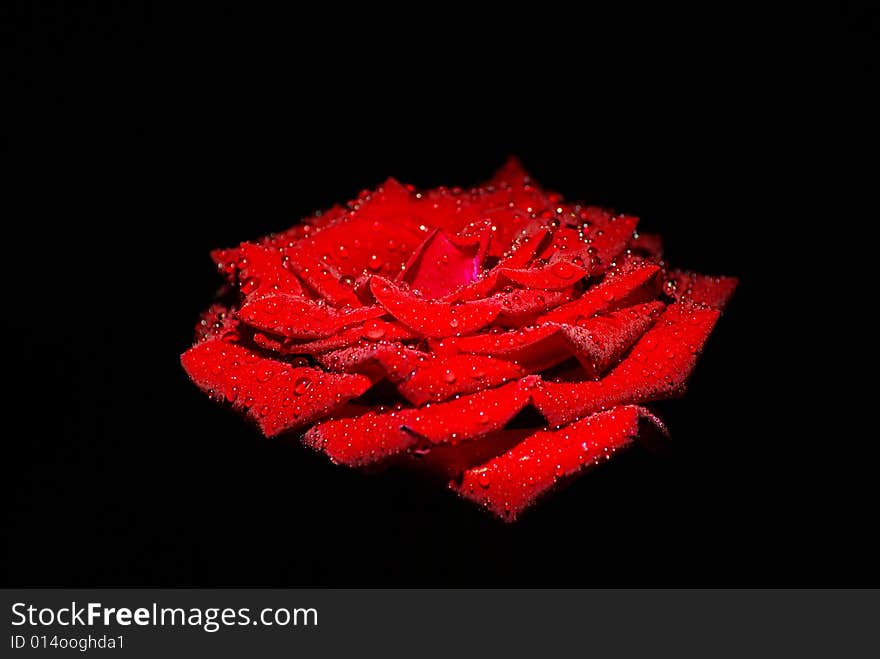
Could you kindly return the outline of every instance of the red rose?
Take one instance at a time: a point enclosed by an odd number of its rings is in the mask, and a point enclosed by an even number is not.
[[[184,368],[200,389],[244,412],[269,436],[305,430],[304,442],[342,465],[359,466],[393,462],[420,466],[447,477],[453,490],[510,521],[542,495],[632,442],[644,420],[663,427],[641,404],[680,393],[703,345],[735,287],[737,280],[667,269],[658,235],[636,234],[637,218],[568,202],[538,186],[512,159],[488,183],[473,189],[441,188],[420,193],[391,179],[343,207],[335,207],[277,234],[212,254],[230,284],[197,324],[197,343],[181,357]],[[548,422],[542,427],[522,428],[523,423],[509,423],[530,405]]]

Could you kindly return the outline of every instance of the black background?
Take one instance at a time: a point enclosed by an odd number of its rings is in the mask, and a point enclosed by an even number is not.
[[[817,197],[835,185],[851,155],[863,147],[877,43],[876,14],[869,4],[845,3],[825,16],[777,15],[737,7],[697,13],[647,15],[636,9],[579,21],[549,8],[480,16],[448,6],[405,18],[397,30],[387,16],[279,17],[224,13],[190,16],[117,4],[112,11],[26,2],[9,21],[14,43],[7,122],[4,353],[6,382],[6,584],[36,586],[570,585],[877,584],[876,545],[870,538],[877,499],[871,475],[877,452],[866,430],[846,426],[861,409],[830,407],[845,384],[824,371],[853,350],[830,340],[847,313],[821,314],[827,289],[839,290],[830,238],[813,244],[814,225],[833,233],[836,216],[823,216]],[[740,290],[713,335],[685,399],[658,405],[675,438],[666,453],[631,450],[508,528],[408,473],[369,476],[333,466],[289,440],[264,441],[252,427],[208,400],[187,381],[177,359],[190,343],[192,326],[219,283],[207,251],[278,229],[392,175],[420,186],[476,183],[514,152],[541,182],[566,194],[642,216],[644,229],[663,232],[673,264],[741,278]]]

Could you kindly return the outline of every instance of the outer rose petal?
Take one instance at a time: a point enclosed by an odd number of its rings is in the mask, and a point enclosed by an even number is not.
[[[579,319],[586,319],[600,312],[649,300],[656,296],[657,290],[655,282],[660,269],[657,265],[637,265],[634,269],[611,276],[610,274],[599,284],[590,288],[579,298],[550,310],[539,318],[537,322],[554,322],[576,324]]]
[[[469,393],[490,387],[521,377],[524,373],[519,365],[488,355],[479,355],[461,354],[443,358],[433,358],[417,365],[413,375],[398,386],[398,390],[407,400],[416,405],[420,405],[430,401],[441,401],[458,394]]]
[[[263,433],[270,437],[285,431],[303,427],[324,416],[350,399],[360,395],[371,385],[369,379],[359,375],[328,374],[313,368],[295,368],[286,363],[260,357],[244,347],[223,341],[207,341],[194,346],[181,356],[182,365],[192,380],[203,390],[218,397],[223,397],[258,423]]]
[[[282,294],[275,294],[249,301],[239,310],[239,317],[250,326],[290,338],[322,338],[332,336],[342,329],[383,315],[385,311],[380,307],[361,307],[346,311],[339,311],[330,307],[319,305],[309,299]]]
[[[407,428],[412,432],[426,439],[432,444],[457,444],[462,441],[473,440],[493,431],[500,429],[529,403],[531,390],[539,379],[535,376],[528,376],[518,381],[509,383],[496,389],[488,389],[444,403],[434,404],[412,412],[406,422]]]
[[[223,338],[237,333],[239,322],[234,314],[234,310],[222,304],[214,303],[207,310],[200,315],[200,319],[195,328],[195,336],[196,342]]]
[[[423,336],[436,337],[471,333],[489,325],[497,316],[501,309],[500,300],[492,299],[454,303],[424,300],[381,277],[374,277],[371,282],[371,289],[377,301],[389,313],[402,323]]]
[[[292,246],[298,241],[310,235],[312,232],[335,223],[347,215],[347,209],[337,205],[324,212],[304,220],[283,231],[265,236],[254,242],[243,243],[239,247],[213,250],[210,255],[217,265],[219,270],[230,282],[234,282],[238,274],[237,263],[242,255],[242,249],[244,245],[253,245],[281,250]]]
[[[403,451],[417,447],[441,444],[452,444],[475,439],[501,428],[528,403],[533,377],[463,397],[456,400],[415,409],[404,409],[380,413],[370,412],[359,417],[333,420],[319,424],[306,433],[305,442],[312,447],[325,452],[334,462],[354,466],[360,466],[385,460]]]
[[[364,271],[394,275],[399,272],[416,246],[423,242],[427,234],[427,227],[423,230],[414,211],[417,206],[413,195],[394,179],[389,179],[372,193],[365,193],[357,202],[353,203],[347,218],[336,222],[295,243],[286,253],[292,262],[324,262],[334,267],[340,275],[356,277]]]
[[[303,295],[303,290],[298,278],[283,266],[283,255],[275,248],[244,243],[239,249],[240,257],[237,263],[241,288],[246,297],[251,298],[277,292],[293,295]]]
[[[591,258],[592,267],[591,274],[597,274],[605,271],[611,264],[626,248],[633,238],[633,234],[639,222],[637,217],[623,215],[616,216],[603,209],[589,207],[585,209],[587,220],[591,226],[585,231],[585,241],[590,243],[584,258]]]
[[[637,305],[603,315],[598,315],[581,322],[578,326],[562,325],[562,333],[573,347],[573,353],[589,375],[595,377],[602,373],[622,356],[657,319],[664,307],[663,302],[650,302],[642,305]]]
[[[446,483],[457,478],[468,468],[485,462],[507,451],[532,433],[534,429],[502,429],[489,433],[477,441],[470,441],[454,444],[440,444],[424,450],[414,450],[404,454],[401,461],[405,466],[437,478]]]
[[[689,300],[701,304],[705,304],[720,310],[724,308],[736,289],[739,280],[733,277],[715,276],[705,275],[689,271],[673,270],[669,272],[664,291],[678,300]]]
[[[406,410],[383,413],[369,412],[359,417],[326,421],[316,425],[306,432],[303,441],[307,446],[323,452],[336,464],[341,464],[353,467],[375,463],[415,446],[419,440],[403,428]]]
[[[574,477],[590,467],[610,458],[615,451],[629,444],[638,433],[640,417],[649,416],[641,407],[625,406],[587,417],[557,431],[540,431],[528,437],[508,451],[484,464],[465,471],[460,483],[452,483],[450,487],[466,498],[478,504],[505,521],[512,521],[556,485],[560,480]]]
[[[698,307],[688,303],[676,303],[669,306],[654,325],[635,345],[629,355],[601,381],[545,383],[533,392],[533,402],[549,422],[558,425],[618,404],[646,402],[670,396],[680,391],[695,364],[698,355],[720,314],[717,310]]]

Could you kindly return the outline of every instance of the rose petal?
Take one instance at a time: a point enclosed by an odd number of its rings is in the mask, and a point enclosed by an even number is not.
[[[507,279],[517,284],[530,289],[557,290],[568,288],[588,274],[586,269],[564,261],[560,261],[542,268],[519,270],[507,268],[502,268],[501,273]]]
[[[332,265],[298,254],[296,260],[291,262],[291,268],[299,275],[309,288],[316,292],[320,297],[336,307],[360,307],[361,303],[353,289],[355,279],[349,275],[343,275]]]
[[[200,319],[195,328],[195,340],[198,342],[216,339],[220,339],[237,332],[239,324],[238,320],[235,316],[234,309],[222,304],[215,303],[200,315]]]
[[[328,338],[311,341],[300,341],[288,339],[281,340],[271,338],[261,334],[256,334],[253,339],[261,347],[272,350],[284,355],[308,354],[312,355],[326,352],[360,343],[362,340],[370,341],[396,342],[416,337],[411,331],[396,321],[387,321],[377,318],[373,318],[360,325],[344,329]]]
[[[406,188],[393,179],[389,179],[373,192],[364,194],[360,199],[353,203],[347,217],[311,234],[294,244],[286,252],[292,262],[322,262],[334,267],[341,276],[357,277],[363,272],[397,275],[408,259],[413,249],[425,239],[428,228],[420,229],[420,222],[415,214],[416,200]]]
[[[224,398],[257,422],[263,433],[269,437],[307,425],[324,416],[348,400],[364,393],[371,383],[364,376],[330,374],[311,368],[295,368],[286,363],[264,358],[241,346],[223,341],[208,341],[195,345],[181,356],[182,365],[195,384],[204,391],[219,398]]]
[[[406,380],[421,363],[432,358],[429,354],[397,343],[389,342],[362,342],[354,346],[319,355],[315,358],[323,367],[336,372],[354,372],[368,375],[374,382],[387,377],[393,384]]]
[[[665,305],[661,302],[656,301],[629,307],[604,315],[598,315],[581,322],[578,326],[562,325],[560,330],[572,348],[573,353],[590,377],[596,377],[617,361],[653,324],[660,315]]]
[[[653,298],[657,292],[655,282],[660,269],[657,265],[644,264],[613,275],[609,273],[601,283],[586,290],[580,298],[557,307],[539,317],[538,322],[553,322],[575,324],[600,312],[610,309],[626,306]]]
[[[634,406],[623,406],[590,416],[558,430],[536,432],[503,454],[479,466],[465,471],[460,483],[451,482],[450,487],[464,497],[478,504],[505,521],[512,521],[560,482],[576,477],[584,471],[610,458],[615,451],[629,444],[639,431],[639,420],[643,417],[653,418],[641,408]]]
[[[576,256],[582,256],[590,246],[582,240],[582,231],[565,225],[554,227],[549,239],[545,241],[542,250],[537,254],[540,260],[548,262],[552,259],[556,261],[563,260],[570,260]],[[589,258],[581,260],[585,263],[589,263]]]
[[[274,248],[279,251],[285,248],[291,247],[298,241],[309,235],[313,232],[337,222],[347,216],[348,209],[337,205],[324,212],[303,220],[283,231],[265,236],[253,242],[243,243],[238,247],[212,250],[211,256],[220,271],[231,283],[237,279],[237,263],[242,255],[242,246],[247,245],[254,245],[269,248]]]
[[[376,463],[416,445],[420,441],[417,437],[403,429],[405,414],[412,410],[402,410],[383,413],[369,412],[359,417],[325,421],[314,426],[305,433],[303,440],[306,445],[325,454],[336,464],[341,464],[353,467]]]
[[[510,383],[497,389],[483,391],[448,402],[435,404],[420,408],[410,408],[380,413],[368,413],[359,417],[334,420],[321,423],[306,433],[305,440],[309,446],[324,451],[334,462],[355,466],[359,466],[382,461],[398,453],[413,448],[475,440],[502,427],[528,404],[532,378]]]
[[[438,444],[425,449],[412,450],[401,455],[401,465],[413,469],[446,483],[458,477],[468,468],[485,462],[507,451],[532,433],[534,429],[502,429],[489,433],[475,441],[467,441],[454,444]]]
[[[533,326],[507,331],[493,331],[465,337],[453,337],[429,341],[429,346],[434,353],[442,355],[446,354],[467,353],[481,355],[493,355],[510,362],[515,362],[527,371],[534,372],[547,368],[566,359],[571,356],[571,347],[564,338],[560,336],[560,324],[546,324],[541,326]]]
[[[440,357],[433,355],[427,360],[416,365],[414,374],[398,386],[398,391],[409,401],[415,405],[421,405],[427,402],[445,400],[457,394],[469,393],[497,385],[522,376],[524,371],[518,365],[492,356],[482,355],[461,354],[447,357]]]
[[[617,257],[621,255],[632,241],[638,218],[614,215],[610,211],[600,208],[563,205],[564,212],[561,217],[581,226],[578,230],[563,226],[555,231],[552,240],[539,256],[552,263],[561,262],[572,262],[578,265],[587,264],[593,276],[600,274],[610,267]]]
[[[435,230],[415,251],[406,266],[401,278],[410,285],[411,290],[419,291],[428,298],[439,298],[461,287],[476,281],[491,238],[491,233],[488,229],[473,238],[459,238],[449,236],[440,229]]]
[[[696,303],[705,304],[720,310],[724,308],[736,289],[739,280],[733,277],[715,276],[705,275],[689,271],[673,270],[668,273],[664,291],[669,294],[677,300],[690,300]]]
[[[487,389],[448,402],[433,404],[413,412],[406,421],[407,428],[413,433],[428,440],[432,444],[448,443],[453,444],[473,440],[495,430],[500,429],[529,403],[531,390],[537,380],[535,376],[528,376],[515,382],[511,382],[495,389]]]
[[[422,299],[381,277],[372,277],[371,290],[377,301],[389,313],[406,326],[423,336],[434,337],[472,333],[490,324],[497,316],[501,308],[500,301],[493,298],[469,302],[461,302],[453,303]]]
[[[493,332],[464,337],[430,341],[429,345],[433,352],[440,354],[461,352],[475,354],[491,355],[518,364],[526,371],[535,372],[551,367],[572,356],[577,357],[590,376],[598,375],[619,359],[622,355],[653,323],[665,305],[661,302],[651,302],[582,320],[579,326],[551,323],[505,332]]]
[[[573,289],[547,291],[543,290],[515,289],[500,294],[496,296],[501,308],[497,323],[505,327],[518,327],[528,324],[533,324],[544,312],[567,302],[573,298]]]
[[[384,314],[385,310],[380,307],[362,307],[344,311],[340,311],[304,298],[281,294],[275,294],[251,300],[244,304],[239,312],[239,317],[250,326],[290,338],[324,338],[335,334],[344,328]]]
[[[585,209],[585,216],[589,226],[584,232],[584,241],[589,243],[589,247],[583,251],[582,256],[585,260],[589,258],[592,266],[590,274],[595,275],[605,271],[618,256],[623,253],[627,246],[633,239],[633,234],[639,222],[637,217],[622,215],[614,215],[604,209],[591,207]]]
[[[242,292],[246,297],[251,298],[277,292],[298,296],[303,295],[302,286],[297,276],[284,267],[283,254],[274,248],[245,243],[240,246],[240,257],[237,263],[239,280]]]
[[[543,227],[538,227],[534,232],[523,235],[514,242],[508,254],[502,261],[500,265],[513,269],[521,269],[526,267],[530,263],[542,246],[544,242],[550,234],[550,229]]]
[[[482,273],[479,279],[466,286],[460,288],[448,295],[442,298],[443,302],[453,303],[463,301],[473,301],[488,298],[498,288],[501,275],[499,267]]]
[[[640,403],[667,397],[679,393],[696,362],[697,356],[720,315],[719,311],[682,302],[669,305],[654,325],[636,344],[625,359],[601,380],[575,383],[561,382],[543,382],[533,393],[533,402],[546,419],[554,424],[563,424],[590,413],[624,403]]]

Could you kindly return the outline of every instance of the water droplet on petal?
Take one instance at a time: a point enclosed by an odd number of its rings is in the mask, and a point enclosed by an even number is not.
[[[489,487],[491,483],[490,477],[487,471],[482,471],[478,476],[478,482],[479,486],[485,489]]]
[[[302,377],[297,379],[294,385],[294,393],[299,396],[305,394],[311,387],[313,383],[311,379],[306,377]]]
[[[241,289],[244,294],[249,294],[254,292],[259,286],[261,282],[258,277],[251,277],[243,282],[241,285]]]
[[[379,340],[386,334],[386,330],[381,322],[373,321],[365,325],[363,336],[368,339],[375,340]]]
[[[558,262],[551,267],[551,272],[557,277],[564,279],[570,279],[576,275],[577,271],[575,267],[569,263],[563,262]]]

